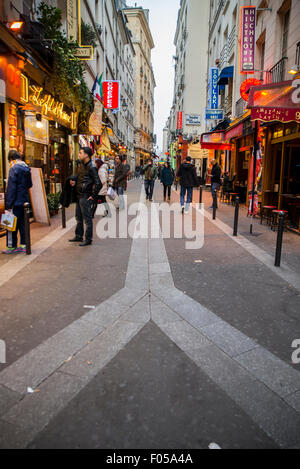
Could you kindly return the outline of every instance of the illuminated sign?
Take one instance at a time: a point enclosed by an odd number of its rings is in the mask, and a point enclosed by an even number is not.
[[[21,69],[23,68],[23,62],[19,60],[12,56],[8,58],[6,57],[0,56],[0,79],[3,84],[3,90],[1,94],[3,93],[3,102],[6,97],[18,102],[20,101],[21,73]]]
[[[249,99],[249,94],[250,88],[254,86],[258,86],[262,84],[261,80],[255,79],[256,78],[252,78],[245,80],[242,84],[240,90],[240,91],[241,96],[247,103]]]
[[[240,74],[249,74],[255,72],[255,42],[256,20],[256,6],[247,6],[241,7],[240,14]]]
[[[209,78],[209,108],[213,110],[214,109],[218,109],[218,88],[219,72],[218,68],[214,67],[210,67]]]
[[[119,110],[120,96],[120,81],[117,81],[114,80],[110,81],[104,81],[103,84],[103,104],[105,109],[115,110]]]
[[[177,130],[181,130],[183,127],[183,113],[184,112],[180,111],[178,112],[177,113]]]
[[[223,120],[224,118],[224,110],[222,109],[205,109],[205,120]]]

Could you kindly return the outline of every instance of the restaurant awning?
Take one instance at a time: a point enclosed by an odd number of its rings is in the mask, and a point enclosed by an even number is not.
[[[218,85],[228,85],[229,79],[229,78],[233,78],[234,70],[234,66],[230,66],[225,68],[224,68],[221,73],[219,78]]]
[[[248,109],[251,109],[251,119],[266,122],[279,121],[284,123],[291,122],[296,122],[300,123],[300,79],[295,79],[295,80],[265,85],[257,86],[251,88],[249,94]]]
[[[220,150],[231,150],[231,144],[226,143],[226,132],[224,131],[216,131],[218,132],[213,132],[205,133],[201,135],[201,148],[203,149]]]

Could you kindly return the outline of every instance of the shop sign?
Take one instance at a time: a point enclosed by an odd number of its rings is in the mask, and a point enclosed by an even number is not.
[[[205,120],[223,120],[224,118],[224,111],[221,109],[205,109]]]
[[[240,14],[240,73],[244,74],[255,73],[255,44],[256,22],[256,6],[247,6],[245,7],[241,7]]]
[[[242,123],[234,127],[226,132],[226,140],[230,140],[230,139],[238,137],[243,135],[243,123]]]
[[[254,86],[258,86],[262,85],[262,84],[261,80],[253,78],[252,78],[245,80],[242,84],[240,90],[241,97],[247,102],[248,102],[249,98],[249,94],[250,88]]]
[[[71,42],[76,42],[77,40],[78,31],[77,18],[77,1],[79,0],[67,0],[67,23],[68,41]]]
[[[218,109],[218,104],[219,106],[218,99],[218,88],[219,72],[218,68],[214,67],[210,67],[209,78],[209,109],[214,110]]]
[[[49,132],[48,121],[47,119],[42,119],[40,127],[37,127],[37,121],[35,116],[29,115],[25,115],[25,139],[29,141],[30,141],[44,145],[48,145],[49,141],[48,132]]]
[[[64,110],[64,103],[55,100],[50,94],[46,94],[43,88],[35,85],[29,86],[29,92],[28,101],[41,110],[41,114],[47,117],[51,117],[55,119],[59,120],[66,124],[73,129],[75,118],[75,113],[69,113]]]
[[[220,131],[218,132],[213,132],[205,133],[201,135],[201,145],[202,149],[206,149],[225,150],[231,150],[231,145],[226,143],[226,136],[224,131]]]
[[[300,123],[300,109],[274,108],[257,108],[255,107],[251,109],[251,120],[259,120],[264,122],[268,122],[277,121],[284,123],[292,122],[296,122]]]
[[[118,110],[119,110],[120,96],[120,81],[117,81],[114,80],[110,81],[104,81],[103,84],[103,104],[105,109]]]
[[[184,112],[180,111],[178,112],[177,113],[177,130],[182,130],[183,126],[183,113]]]
[[[201,116],[199,115],[186,115],[186,125],[200,126],[201,124]]]

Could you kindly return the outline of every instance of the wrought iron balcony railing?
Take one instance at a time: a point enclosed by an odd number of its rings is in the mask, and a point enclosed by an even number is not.
[[[267,70],[265,79],[266,83],[277,83],[283,81],[284,81],[285,77],[286,67],[286,63],[288,59],[287,57],[284,57],[268,71]]]

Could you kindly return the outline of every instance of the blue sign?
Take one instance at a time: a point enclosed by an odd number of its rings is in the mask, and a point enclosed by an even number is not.
[[[205,120],[223,120],[224,118],[224,111],[219,109],[205,109]]]
[[[209,108],[212,109],[218,109],[218,104],[219,106],[218,99],[218,88],[219,72],[218,68],[214,67],[210,67],[209,80]]]

